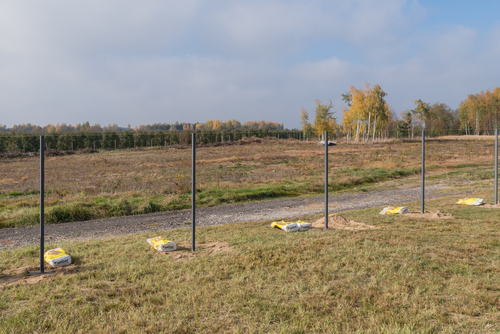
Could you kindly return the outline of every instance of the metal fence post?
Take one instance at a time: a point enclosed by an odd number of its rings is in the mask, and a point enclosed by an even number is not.
[[[495,129],[495,205],[498,204],[498,129]]]
[[[195,218],[195,211],[196,207],[195,203],[196,187],[195,177],[196,173],[195,168],[196,163],[195,162],[196,154],[195,149],[196,151],[196,140],[195,133],[193,133],[192,136],[192,242],[191,249],[194,253],[195,249],[195,227],[196,223]]]
[[[325,153],[325,229],[328,229],[328,131],[325,131],[324,135]]]
[[[44,138],[43,134],[40,138],[40,273],[43,274],[44,272]]]
[[[425,129],[423,129],[422,132],[422,172],[421,191],[421,211],[422,215],[424,213],[425,203]]]

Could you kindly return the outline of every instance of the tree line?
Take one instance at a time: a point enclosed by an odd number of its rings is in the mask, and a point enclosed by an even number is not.
[[[302,131],[307,135],[315,135],[320,136],[327,130],[335,136],[345,136],[347,141],[362,142],[373,142],[377,139],[391,137],[404,137],[411,138],[422,129],[426,129],[426,135],[437,136],[456,134],[466,135],[473,134],[492,134],[494,130],[500,128],[499,120],[500,100],[500,88],[467,96],[457,109],[452,109],[444,103],[437,102],[433,104],[419,100],[414,101],[414,109],[401,111],[399,119],[385,100],[387,94],[378,83],[372,87],[368,82],[362,90],[351,85],[348,92],[341,96],[346,105],[340,109],[343,118],[341,124],[337,124],[332,102],[326,104],[319,100],[316,100],[315,116],[314,121],[310,121],[309,112],[302,107],[301,119]]]
[[[146,132],[126,131],[116,132],[106,131],[102,133],[83,133],[47,134],[44,141],[46,150],[73,151],[85,149],[102,150],[124,149],[133,148],[167,146],[182,144],[191,144],[191,131],[152,131]],[[299,131],[285,131],[287,130],[276,131],[253,129],[240,129],[242,130],[224,131],[200,131],[196,132],[196,139],[197,143],[209,144],[241,140],[239,139],[254,137],[260,138],[273,137],[279,139],[292,139],[303,140],[303,133]],[[0,153],[29,152],[38,152],[40,147],[40,136],[32,134],[24,134],[20,135],[0,135]]]
[[[500,94],[500,88],[498,87],[492,91],[486,90],[488,91],[477,94],[469,94],[467,98],[460,103],[459,111],[459,115],[461,126],[467,134],[471,134],[473,130],[475,135],[484,134],[492,134],[495,128],[498,128],[499,124]]]
[[[140,125],[133,128],[129,125],[126,127],[120,127],[116,124],[104,126],[97,124],[92,125],[88,122],[74,125],[64,123],[50,124],[43,127],[29,123],[25,124],[15,125],[8,129],[6,125],[0,125],[0,134],[10,134],[14,135],[31,134],[45,135],[58,134],[76,134],[134,132],[156,132],[161,131],[180,132],[187,131],[191,132],[198,131],[224,131],[247,130],[258,130],[277,131],[284,130],[283,123],[279,123],[268,121],[250,121],[243,124],[236,120],[232,120],[222,121],[218,119],[214,120],[210,120],[204,123],[182,123],[176,122],[172,124],[166,123],[156,123],[149,125]]]

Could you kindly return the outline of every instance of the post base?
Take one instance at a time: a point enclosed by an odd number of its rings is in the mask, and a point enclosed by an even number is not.
[[[57,273],[55,271],[43,272],[43,273],[39,271],[37,272],[30,272],[29,271],[28,276],[35,276],[46,275],[53,274]]]

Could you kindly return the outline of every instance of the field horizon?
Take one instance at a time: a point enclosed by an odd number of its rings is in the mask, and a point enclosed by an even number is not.
[[[99,151],[94,153],[48,156],[45,160],[45,189],[46,223],[56,223],[186,209],[190,207],[191,175],[191,152],[187,146],[176,146],[170,148],[158,147],[136,150]],[[313,142],[293,140],[259,140],[246,139],[239,142],[230,142],[220,146],[202,146],[197,149],[197,204],[201,207],[275,198],[309,196],[322,193],[324,186],[324,150]],[[339,146],[329,147],[329,190],[332,194],[344,191],[366,191],[385,181],[400,180],[402,186],[420,173],[420,143],[416,141],[389,140],[370,145],[339,142]],[[427,141],[426,168],[431,183],[444,177],[451,182],[457,182],[461,179],[491,179],[493,175],[493,160],[494,142],[486,139],[445,137]],[[35,157],[18,157],[0,160],[0,227],[30,226],[38,224],[39,188],[39,159]]]
[[[443,197],[426,200],[426,208],[432,215],[380,215],[381,206],[341,212],[328,230],[320,229],[322,214],[291,217],[287,221],[298,219],[314,223],[315,228],[306,232],[287,233],[270,227],[270,220],[197,227],[197,252],[190,252],[190,225],[166,231],[155,225],[146,233],[115,236],[111,233],[89,240],[66,239],[46,242],[45,249],[61,247],[72,257],[73,264],[43,277],[28,276],[28,272],[37,270],[39,245],[0,250],[0,331],[8,333],[39,332],[67,333],[190,332],[307,333],[492,333],[500,331],[500,315],[500,216],[498,207],[471,207],[456,204],[458,193],[483,198],[488,204],[493,202],[493,143],[485,140],[433,140],[427,144],[426,184]],[[172,201],[189,204],[189,185],[190,151],[186,149],[107,152],[47,158],[47,216],[50,223],[51,216],[73,207],[123,207],[132,214],[144,203],[151,203],[162,209]],[[323,189],[323,148],[313,143],[283,140],[219,147],[199,149],[200,192],[196,196],[204,207],[266,199],[319,195]],[[418,142],[391,142],[372,145],[341,145],[330,148],[329,195],[412,189],[420,184],[420,146]],[[26,226],[15,220],[37,211],[37,194],[29,194],[36,185],[36,159],[16,158],[2,163],[1,206],[4,226]],[[176,242],[180,250],[163,255],[151,248],[145,239],[158,236]],[[421,202],[397,202],[417,212]],[[126,211],[116,211],[113,216],[124,215]],[[25,225],[37,225],[35,219]],[[20,195],[7,195],[17,191]]]

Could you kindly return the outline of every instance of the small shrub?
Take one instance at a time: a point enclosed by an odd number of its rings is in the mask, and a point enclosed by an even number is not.
[[[13,221],[15,227],[32,226],[39,224],[40,218],[40,217],[39,213],[25,213]]]
[[[148,201],[144,206],[141,211],[145,214],[149,213],[160,212],[162,211],[162,209],[159,205],[152,202],[153,201]]]
[[[133,210],[133,208],[131,204],[128,200],[124,199],[120,199],[117,203],[115,207],[116,207],[118,215],[131,215]]]
[[[75,221],[83,221],[88,220],[93,218],[92,212],[85,208],[80,206],[75,205],[73,206],[58,206],[54,207],[47,212],[45,216],[45,220],[47,224],[54,224]]]

